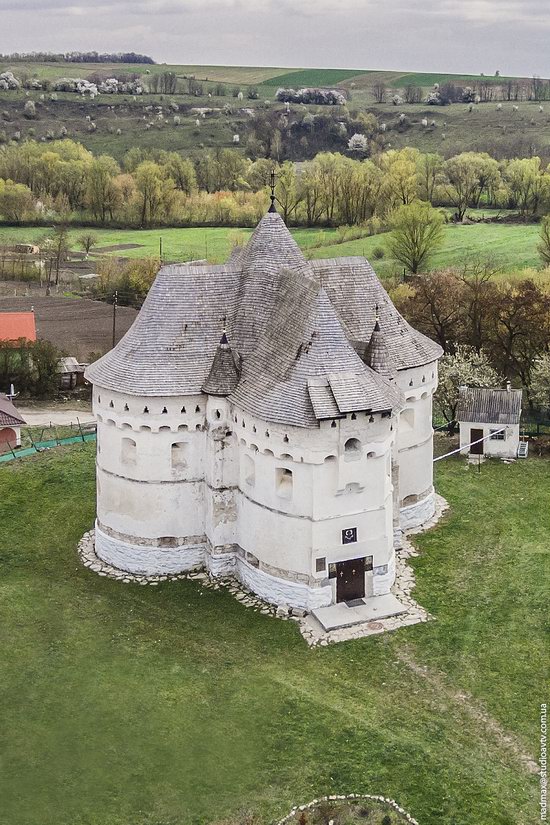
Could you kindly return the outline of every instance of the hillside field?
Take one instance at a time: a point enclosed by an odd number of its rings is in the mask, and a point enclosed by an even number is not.
[[[437,464],[436,486],[451,504],[443,524],[416,540],[422,554],[412,562],[417,576],[416,596],[436,620],[390,633],[311,651],[292,622],[282,622],[244,607],[226,591],[205,589],[199,581],[169,581],[147,588],[102,578],[80,564],[75,548],[82,534],[92,526],[94,510],[94,446],[84,444],[9,463],[0,470],[0,656],[0,733],[4,765],[0,777],[0,825],[205,825],[253,811],[265,825],[286,814],[294,804],[328,793],[378,793],[393,797],[424,825],[531,825],[538,821],[538,782],[527,762],[536,753],[543,682],[545,600],[544,561],[550,524],[547,496],[548,462],[534,458],[511,465],[489,461],[478,471],[455,459]]]
[[[97,230],[92,232],[98,238],[98,248],[131,244],[135,244],[135,248],[114,250],[102,254],[126,257],[158,257],[161,237],[164,261],[179,261],[205,259],[217,263],[227,260],[234,242],[244,242],[252,232],[251,228],[235,229],[224,227],[206,228],[165,228],[150,230]],[[506,272],[513,273],[522,268],[541,266],[537,251],[540,229],[539,225],[497,224],[478,223],[469,225],[447,225],[444,229],[444,246],[432,257],[430,268],[440,268],[459,264],[469,256],[491,257]],[[388,256],[385,245],[385,235],[381,234],[340,243],[336,229],[310,229],[292,228],[291,232],[307,257],[324,258],[358,255],[367,257],[379,275],[383,278],[402,268]],[[39,242],[47,233],[47,228],[27,227],[0,227],[0,244],[19,242]],[[78,249],[78,238],[82,233],[82,229],[71,229],[69,235],[74,249]],[[382,250],[384,257],[377,259],[377,250]],[[101,257],[92,253],[91,260]]]
[[[66,128],[68,137],[78,140],[95,153],[108,153],[120,161],[131,146],[191,153],[203,148],[233,147],[233,135],[240,135],[239,149],[244,152],[248,138],[254,134],[256,113],[268,110],[283,111],[284,105],[275,101],[276,87],[330,86],[344,88],[349,98],[346,110],[350,112],[371,111],[385,129],[383,140],[386,148],[412,146],[424,151],[437,151],[446,156],[468,149],[492,152],[498,156],[528,155],[537,152],[550,155],[550,102],[540,112],[538,103],[521,100],[504,102],[498,112],[495,103],[482,103],[471,112],[466,104],[458,103],[448,106],[429,106],[424,103],[392,106],[390,94],[411,84],[421,86],[424,95],[436,83],[454,82],[469,85],[481,80],[496,87],[507,82],[507,78],[348,69],[302,69],[179,65],[19,63],[0,63],[0,71],[11,70],[17,75],[52,82],[63,77],[141,75],[146,85],[150,76],[172,71],[177,77],[177,91],[174,95],[146,94],[135,98],[131,95],[99,95],[95,100],[68,93],[59,93],[55,102],[39,91],[0,91],[0,138],[7,141],[17,136],[50,139]],[[372,87],[378,82],[388,87],[388,103],[376,104]],[[346,151],[349,135],[344,139],[327,138],[325,150]],[[24,103],[30,99],[37,104],[37,119],[27,120],[23,115]],[[303,160],[309,157],[308,150],[298,145],[291,148],[291,160]],[[306,110],[314,114],[327,113],[335,107],[307,105]],[[199,94],[189,94],[189,78],[196,78],[200,85]],[[175,124],[170,103],[178,104],[179,123]],[[303,107],[292,104],[291,117],[304,111]],[[158,105],[164,108],[164,121],[155,117]],[[197,114],[197,109],[209,109],[204,120]],[[219,95],[218,83],[225,84],[225,94]],[[405,124],[398,123],[401,112],[407,116]],[[526,78],[520,81],[528,91],[530,81]],[[236,98],[237,91],[242,91],[243,100]],[[426,127],[421,124],[425,118],[430,124]],[[90,120],[96,125],[91,131]]]

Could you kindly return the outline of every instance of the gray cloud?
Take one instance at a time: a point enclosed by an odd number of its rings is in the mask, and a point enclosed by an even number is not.
[[[0,33],[0,51],[93,49],[113,51],[132,49],[147,52],[160,61],[184,63],[304,66],[332,66],[404,70],[491,72],[550,75],[550,60],[547,56],[546,42],[550,29],[547,0],[422,0],[329,0],[109,0],[99,0],[92,4],[78,0],[0,0],[3,24]]]

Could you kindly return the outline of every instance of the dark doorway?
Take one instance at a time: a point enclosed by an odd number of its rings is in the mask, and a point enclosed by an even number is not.
[[[363,598],[365,594],[365,557],[337,563],[336,567],[337,571],[337,591],[336,598],[337,602],[351,601]]]
[[[473,429],[473,427],[470,431],[470,442],[478,441],[478,440],[483,438],[483,429]],[[477,455],[483,455],[483,441],[477,444],[472,444],[470,448],[470,454]]]

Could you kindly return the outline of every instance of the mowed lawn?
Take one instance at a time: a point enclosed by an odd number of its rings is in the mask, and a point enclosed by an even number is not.
[[[114,250],[104,254],[131,257],[159,256],[161,239],[164,259],[170,261],[204,259],[219,263],[227,260],[234,243],[245,241],[253,231],[249,228],[238,229],[223,227],[205,228],[166,228],[151,230],[98,230],[94,232],[99,248],[130,244],[135,248]],[[477,224],[456,226],[451,224],[444,227],[444,245],[431,259],[430,268],[458,265],[467,257],[491,257],[506,272],[513,273],[521,268],[539,266],[541,262],[537,252],[540,232],[539,225],[497,224]],[[308,257],[316,258],[361,255],[368,257],[378,273],[383,277],[401,269],[400,265],[388,255],[386,246],[387,236],[383,234],[339,243],[336,229],[316,229],[292,228],[291,232]],[[0,232],[0,243],[19,242],[38,242],[47,234],[43,228],[1,227]],[[79,249],[78,240],[83,230],[73,229],[69,235],[74,250]],[[381,248],[384,257],[378,260],[373,253]]]
[[[530,755],[537,757],[540,703],[543,699],[544,655],[542,628],[546,614],[545,581],[550,523],[548,504],[549,463],[535,458],[512,465],[486,463],[479,473],[455,459],[437,464],[437,487],[452,505],[445,523],[417,540],[423,554],[414,562],[418,583],[416,594],[437,620],[377,637],[308,650],[293,622],[283,622],[245,608],[223,590],[211,591],[192,581],[166,582],[157,587],[142,587],[104,579],[79,565],[75,544],[92,523],[94,511],[94,447],[77,445],[5,465],[0,471],[0,694],[0,825],[198,825],[253,811],[268,825],[294,805],[328,793],[380,793],[395,798],[424,825],[534,825],[538,820],[538,781],[525,764]]]

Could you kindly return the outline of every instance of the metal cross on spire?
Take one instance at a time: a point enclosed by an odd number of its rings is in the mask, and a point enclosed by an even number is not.
[[[275,213],[277,211],[275,205],[276,198],[275,194],[276,178],[276,174],[274,169],[271,169],[270,180],[271,196],[270,194],[271,203],[270,207],[268,211],[271,213]]]

